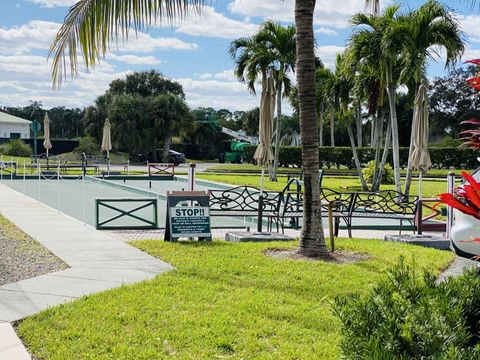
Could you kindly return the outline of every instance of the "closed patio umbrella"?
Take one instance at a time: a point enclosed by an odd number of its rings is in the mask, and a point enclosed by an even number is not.
[[[275,97],[276,93],[273,76],[271,74],[263,84],[260,103],[259,124],[259,143],[255,152],[254,158],[258,165],[262,166],[260,185],[259,215],[258,224],[258,232],[261,232],[262,228],[262,201],[264,189],[264,183],[265,167],[273,160],[273,156],[271,148],[271,141],[273,133],[273,119],[275,107]]]
[[[108,117],[105,121],[103,129],[103,134],[102,139],[101,150],[107,152],[107,171],[109,171],[109,152],[110,152],[112,148],[111,137],[111,126]]]
[[[426,85],[422,82],[419,88],[415,99],[414,108],[414,116],[412,126],[412,141],[414,147],[410,159],[413,169],[419,170],[419,198],[422,198],[422,178],[427,172],[431,165],[430,155],[428,150],[429,130],[429,103]]]
[[[43,123],[44,129],[44,138],[43,147],[44,147],[46,151],[47,163],[47,170],[49,166],[49,151],[52,147],[52,146],[50,138],[50,128],[49,130],[50,125],[50,121],[47,113],[46,112]]]

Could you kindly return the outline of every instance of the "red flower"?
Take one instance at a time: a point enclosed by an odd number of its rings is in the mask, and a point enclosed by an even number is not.
[[[468,182],[461,187],[455,188],[453,194],[447,193],[440,194],[438,195],[440,202],[448,205],[464,213],[472,216],[480,220],[480,184],[467,172],[463,171],[462,174],[463,178]]]
[[[480,66],[480,59],[473,59],[465,61],[465,63],[470,63],[475,65]]]

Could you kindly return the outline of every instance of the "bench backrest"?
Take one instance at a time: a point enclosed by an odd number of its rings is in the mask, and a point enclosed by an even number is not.
[[[259,211],[259,204],[260,190],[254,187],[242,186],[224,190],[209,190],[210,196],[210,203],[209,201],[210,210],[231,211]],[[269,191],[264,191],[263,196],[263,211],[279,211],[283,195],[281,192]]]
[[[383,190],[376,192],[359,192],[355,193],[355,197],[351,207],[350,212],[356,212],[373,211],[405,215],[415,215],[417,210],[418,201],[418,197],[414,196],[407,196],[392,190]]]
[[[340,205],[335,211],[342,211],[347,212],[350,208],[354,197],[354,193],[341,193],[331,189],[325,188],[321,188],[320,191],[321,191],[320,198],[322,205],[322,210],[327,211],[328,209],[328,203],[335,202]],[[285,194],[285,202],[282,213],[297,212],[303,212],[303,192],[289,192]]]

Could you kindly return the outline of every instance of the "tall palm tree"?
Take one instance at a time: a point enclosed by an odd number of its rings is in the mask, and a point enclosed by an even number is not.
[[[296,53],[296,43],[295,36],[296,30],[294,26],[283,26],[272,21],[265,21],[262,25],[258,34],[258,40],[264,44],[268,50],[269,56],[267,56],[273,60],[272,65],[276,71],[277,105],[277,115],[275,125],[275,144],[274,163],[273,170],[270,175],[270,181],[277,181],[277,172],[279,156],[280,138],[280,122],[282,111],[282,97],[289,95],[291,87],[289,80],[286,74],[295,69]]]
[[[317,107],[319,130],[319,146],[322,147],[323,145],[323,131],[325,108],[327,107],[329,99],[329,93],[328,88],[329,82],[333,75],[332,71],[327,68],[318,68],[316,71],[316,89]]]
[[[315,6],[315,0],[295,0],[295,22],[297,29],[297,41],[296,45],[297,53],[296,72],[298,87],[298,93],[300,124],[302,143],[302,159],[304,175],[304,211],[303,224],[299,244],[299,251],[308,256],[315,256],[328,257],[328,251],[325,242],[321,216],[319,178],[319,153],[316,114],[315,75],[314,37],[313,28],[313,14]]]
[[[426,65],[428,60],[434,58],[437,48],[444,48],[446,51],[446,57],[445,68],[451,68],[461,57],[465,48],[465,44],[460,27],[450,9],[435,0],[429,0],[418,9],[407,14],[407,20],[399,30],[400,34],[406,39],[402,51],[402,69],[401,76],[404,83],[413,82],[414,89],[409,90],[415,92],[415,96],[422,80],[426,78]],[[408,167],[404,193],[408,195],[410,188],[412,173],[411,164],[409,162]],[[410,154],[412,150],[412,141],[410,147]]]
[[[379,77],[386,86],[389,101],[390,117],[392,133],[392,147],[394,167],[395,188],[397,192],[401,193],[400,165],[399,150],[398,127],[396,108],[396,89],[398,85],[398,65],[401,49],[404,39],[398,35],[397,29],[403,20],[403,16],[398,14],[400,7],[399,5],[394,5],[385,9],[382,15],[378,16],[359,14],[354,15],[351,22],[356,28],[349,42],[350,52],[357,63],[366,63],[379,69]]]
[[[277,93],[277,115],[275,123],[275,148],[274,163],[270,173],[270,181],[277,181],[277,171],[279,155],[280,137],[280,122],[282,111],[282,97],[289,96],[291,88],[291,82],[286,73],[294,70],[296,54],[295,51],[295,26],[289,26],[285,27],[271,21],[265,21],[261,26],[258,32],[254,36],[240,38],[233,41],[230,46],[229,52],[235,63],[235,68],[234,72],[239,80],[247,83],[249,89],[254,93],[255,91],[255,83],[259,74],[261,74],[263,84],[269,69],[275,77]]]

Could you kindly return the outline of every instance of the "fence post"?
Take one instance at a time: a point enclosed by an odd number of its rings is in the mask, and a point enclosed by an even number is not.
[[[454,219],[453,213],[453,209],[451,206],[447,206],[447,218],[446,231],[446,235],[447,239],[451,239],[451,229],[453,225],[453,217]],[[453,190],[455,186],[455,176],[454,172],[450,172],[447,177],[447,192],[449,193],[453,193]]]
[[[196,164],[194,163],[189,163],[188,176],[188,187],[189,191],[193,191],[195,190]]]

